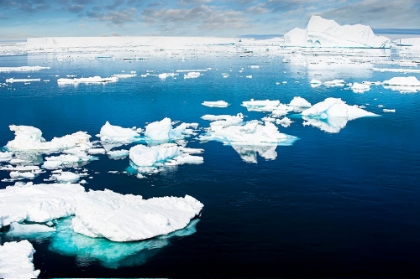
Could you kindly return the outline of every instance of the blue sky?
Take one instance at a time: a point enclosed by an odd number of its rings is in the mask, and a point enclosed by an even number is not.
[[[319,15],[329,19],[333,19],[340,24],[354,24],[359,23],[369,25],[379,33],[382,30],[399,28],[406,29],[420,29],[420,0],[260,0],[175,0],[169,1],[145,0],[0,0],[0,40],[24,39],[30,37],[65,36],[125,36],[129,35],[138,36],[154,35],[175,36],[212,36],[235,37],[247,34],[283,34],[295,27],[305,27],[311,15]]]

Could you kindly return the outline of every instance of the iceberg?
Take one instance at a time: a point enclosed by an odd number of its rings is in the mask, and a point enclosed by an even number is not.
[[[23,240],[19,242],[7,242],[0,246],[0,278],[37,278],[41,270],[35,270],[33,263],[33,255],[35,251],[31,243],[27,240]]]
[[[397,86],[416,87],[420,87],[420,81],[414,76],[409,76],[407,77],[394,77],[388,80],[383,81],[383,85],[386,86]]]
[[[99,76],[93,76],[95,77],[81,78],[73,78],[75,79],[63,78],[57,79],[57,83],[60,85],[66,85],[71,84],[76,85],[81,83],[90,84],[98,84],[105,83],[116,82],[118,81],[118,77],[114,76],[106,78],[102,78]]]
[[[122,242],[144,240],[160,235],[164,235],[186,227],[191,219],[199,215],[203,207],[202,203],[192,197],[187,195],[183,198],[170,197],[154,198],[145,200],[140,196],[135,196],[130,194],[124,195],[113,192],[109,190],[102,191],[93,191],[87,192],[79,202],[76,211],[76,215],[72,221],[71,227],[75,232],[92,237],[102,237],[114,241]]]
[[[150,123],[145,128],[145,133],[144,133],[146,141],[153,142],[163,142],[173,140],[182,139],[192,134],[194,132],[190,128],[197,128],[199,124],[195,123],[183,123],[176,127],[177,128],[172,128],[171,118],[164,118],[163,120]]]
[[[345,102],[338,98],[326,98],[325,100],[314,105],[310,108],[303,111],[301,114],[304,120],[303,126],[311,125],[329,133],[337,133],[346,126],[347,122],[361,117],[375,117],[379,115],[366,111],[356,106],[348,106]]]
[[[243,101],[241,105],[247,108],[248,111],[253,111],[262,112],[273,111],[280,103],[280,101],[278,100],[256,100],[252,99],[249,101]]]
[[[8,79],[6,79],[6,83],[10,83],[21,82],[25,83],[32,82],[38,82],[42,80],[39,78],[24,79],[20,79],[10,78]]]
[[[281,126],[286,128],[290,126],[293,121],[292,121],[287,117],[285,117],[281,119],[276,119],[275,123],[279,125],[281,125]]]
[[[356,82],[352,84],[351,89],[352,89],[354,93],[364,93],[370,90],[370,84],[364,83],[358,83]]]
[[[389,38],[382,36],[376,36],[369,26],[359,24],[353,25],[340,25],[333,20],[325,19],[319,16],[312,16],[307,25],[306,29],[295,28],[284,35],[284,46],[309,47],[322,47],[335,48],[339,47],[352,48],[388,48],[392,42]]]
[[[312,105],[305,99],[301,97],[294,97],[290,103],[289,104],[290,108],[291,106],[295,112],[300,112],[306,108],[310,108]]]
[[[211,107],[215,107],[224,108],[228,107],[229,104],[225,101],[221,100],[217,101],[205,101],[201,104],[204,106]]]
[[[126,158],[129,154],[129,151],[127,150],[123,150],[123,149],[121,150],[112,150],[107,152],[107,154],[110,159],[117,160]]]
[[[37,128],[30,126],[23,126],[9,125],[9,129],[15,133],[15,139],[8,142],[6,146],[9,150],[14,151],[21,151],[44,152],[48,153],[61,151],[72,148],[77,147],[88,149],[92,146],[89,140],[90,137],[91,136],[84,132],[78,132],[58,138],[54,138],[50,141],[46,141],[42,136],[42,132]]]
[[[333,79],[335,80],[325,81],[324,84],[325,86],[330,87],[341,87],[345,85],[345,81],[341,79]]]
[[[173,77],[174,79],[174,77],[180,75],[177,73],[162,73],[158,75],[159,79],[163,79],[163,80],[169,77]]]
[[[116,77],[119,79],[132,78],[138,76],[134,73],[130,73],[132,74],[115,74],[111,76]]]
[[[8,237],[12,237],[17,236],[22,237],[29,238],[33,236],[46,233],[50,233],[56,231],[55,227],[50,227],[46,225],[42,224],[22,224],[14,222],[10,224],[10,228],[7,234]]]
[[[196,78],[200,77],[201,73],[196,71],[194,72],[189,72],[186,74],[184,74],[184,79],[187,79]]]
[[[140,140],[140,136],[138,132],[130,128],[125,128],[118,126],[112,125],[107,121],[102,127],[100,131],[99,136],[102,142],[113,142],[127,144],[135,142]]]

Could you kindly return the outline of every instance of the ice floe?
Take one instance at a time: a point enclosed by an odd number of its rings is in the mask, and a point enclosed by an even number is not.
[[[129,151],[127,150],[123,150],[124,149],[120,150],[111,150],[107,152],[107,154],[109,158],[114,160],[118,160],[126,158],[129,154]]]
[[[216,107],[223,108],[228,107],[229,104],[225,101],[221,100],[217,101],[205,101],[201,104],[204,106],[211,107]]]
[[[253,111],[262,112],[273,111],[280,103],[280,101],[278,100],[256,100],[252,99],[249,101],[243,101],[241,105],[247,108],[248,111]]]
[[[180,75],[177,73],[162,73],[157,76],[161,79],[165,79],[169,77],[173,77],[174,79],[174,77]]]
[[[76,210],[76,215],[72,222],[72,227],[74,231],[91,237],[103,237],[113,241],[136,241],[151,238],[159,235],[163,235],[186,227],[191,220],[200,213],[203,207],[202,203],[192,197],[187,195],[183,198],[170,197],[154,198],[145,200],[140,196],[118,194],[108,190],[103,191],[93,191],[87,192],[79,203]]]
[[[193,72],[189,72],[186,74],[184,74],[184,79],[189,79],[196,78],[200,77],[201,73],[197,71]]]
[[[17,242],[7,242],[0,246],[0,277],[5,279],[10,278],[37,278],[41,270],[35,270],[33,263],[33,255],[35,252],[35,250],[30,242],[26,240],[24,240]]]
[[[13,153],[9,152],[0,152],[0,162],[7,162],[11,160],[13,156]]]
[[[19,72],[33,72],[48,69],[50,69],[50,67],[36,66],[20,66],[18,67],[0,67],[0,73]]]
[[[383,81],[383,86],[385,89],[389,89],[403,93],[415,93],[419,91],[420,91],[420,81],[414,76],[409,76],[407,77],[394,77],[388,80]]]
[[[325,81],[323,84],[328,87],[343,87],[345,85],[345,81],[341,79],[333,79],[335,80]]]
[[[337,133],[346,126],[347,122],[361,117],[374,117],[379,115],[364,110],[356,106],[348,106],[345,102],[338,98],[326,98],[325,100],[314,105],[310,108],[303,111],[301,114],[304,120],[303,125],[311,125],[329,133]]]
[[[370,90],[370,84],[365,83],[361,83],[355,82],[351,85],[351,89],[356,93],[364,93]]]
[[[310,108],[312,105],[305,99],[301,97],[297,96],[296,98],[295,96],[289,104],[290,108],[291,106],[295,112],[299,112],[307,108]]]
[[[153,141],[160,142],[172,140],[182,139],[192,134],[194,129],[198,128],[198,123],[182,123],[173,129],[172,123],[170,118],[165,118],[160,121],[156,121],[151,123],[146,126],[144,134],[146,141],[152,142]]]
[[[93,76],[95,77],[80,78],[76,78],[72,79],[64,78],[57,79],[57,83],[60,85],[65,85],[72,84],[76,85],[81,83],[90,84],[98,84],[105,83],[116,82],[118,81],[118,77],[115,76],[103,78],[99,76]]]
[[[107,121],[102,127],[98,136],[100,137],[101,141],[106,142],[113,142],[126,144],[138,141],[140,138],[140,136],[138,132],[130,128],[125,128],[118,126],[112,125]]]
[[[23,82],[23,83],[38,82],[42,80],[39,78],[30,78],[22,79],[8,78],[10,79],[6,79],[6,83],[10,83]]]

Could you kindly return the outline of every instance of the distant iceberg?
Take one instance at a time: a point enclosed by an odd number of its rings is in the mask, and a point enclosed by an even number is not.
[[[92,84],[98,84],[103,83],[116,82],[118,81],[118,77],[114,76],[106,78],[102,78],[99,76],[93,76],[95,77],[81,78],[75,78],[71,79],[67,78],[61,78],[57,80],[57,83],[60,85],[66,85],[71,84],[76,85],[81,83]]]
[[[33,255],[35,252],[35,250],[30,242],[26,240],[23,240],[19,242],[7,242],[0,246],[0,278],[37,278],[41,270],[35,270],[33,263]]]
[[[210,107],[214,107],[223,108],[228,107],[229,104],[225,101],[221,100],[217,101],[205,101],[201,104],[204,106]]]
[[[109,142],[124,143],[124,144],[138,141],[140,137],[139,133],[130,128],[124,128],[119,126],[113,125],[111,125],[107,120],[106,122],[102,127],[99,134],[101,141],[105,142]]]
[[[34,66],[21,66],[19,67],[0,67],[0,73],[3,73],[8,72],[6,73],[13,72],[33,72],[42,70],[46,69],[50,69],[50,67]]]
[[[403,93],[415,93],[419,91],[420,91],[420,81],[414,76],[409,76],[407,77],[394,77],[388,80],[383,81],[382,85],[385,89],[389,89]]]
[[[369,26],[359,24],[353,25],[339,25],[333,20],[328,20],[318,16],[312,16],[307,25],[306,29],[295,28],[284,35],[284,46],[309,47],[325,47],[332,48],[340,47],[353,48],[385,48],[390,46],[391,42],[389,38],[382,36],[376,36]]]
[[[23,83],[34,82],[39,82],[42,80],[39,78],[30,78],[22,79],[8,78],[10,79],[6,79],[6,83],[14,83],[19,82]]]

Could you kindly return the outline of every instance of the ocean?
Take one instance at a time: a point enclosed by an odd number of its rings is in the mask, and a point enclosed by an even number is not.
[[[250,146],[241,156],[233,147],[215,141],[201,142],[196,135],[187,139],[187,147],[203,148],[204,164],[176,166],[141,179],[123,172],[129,167],[129,159],[111,160],[105,155],[97,155],[99,159],[84,166],[92,178],[84,187],[95,190],[109,189],[119,193],[140,195],[145,198],[190,195],[205,204],[201,214],[190,227],[176,234],[134,243],[113,243],[104,239],[93,239],[67,231],[28,237],[36,251],[34,258],[35,268],[41,270],[40,277],[317,277],[420,277],[419,259],[420,241],[420,121],[420,93],[402,93],[376,84],[363,94],[353,92],[347,85],[340,87],[311,87],[310,81],[314,78],[322,80],[343,79],[347,83],[367,81],[375,82],[409,74],[373,71],[368,67],[358,65],[314,68],[296,63],[284,63],[283,56],[193,56],[183,59],[177,56],[150,57],[146,60],[130,60],[84,57],[59,58],[55,55],[33,54],[0,57],[0,66],[50,66],[45,71],[0,73],[0,147],[15,137],[8,126],[13,124],[34,126],[40,129],[47,140],[80,131],[89,132],[93,140],[107,120],[113,125],[144,128],[146,124],[168,117],[175,121],[199,124],[199,135],[204,133],[210,122],[200,118],[206,114],[245,115],[244,121],[259,120],[270,113],[250,112],[240,104],[248,100],[278,100],[287,104],[297,95],[315,104],[329,97],[340,98],[350,105],[365,106],[365,110],[381,115],[351,120],[338,133],[328,133],[312,126],[304,126],[302,118],[295,112],[287,116],[294,122],[287,128],[278,125],[280,132],[300,138],[290,146],[276,146],[276,158],[264,159]],[[136,71],[136,77],[120,79],[115,83],[59,86],[56,81],[69,75],[79,77],[106,76]],[[231,104],[226,108],[212,108],[201,105],[203,101],[223,100]],[[40,82],[20,83],[4,83],[7,78],[41,78]],[[184,79],[183,74],[200,69],[201,76],[193,79]],[[0,235],[1,242],[26,238],[20,236],[10,237],[3,231]],[[159,79],[156,74],[177,71],[178,76]],[[49,171],[36,178],[33,183],[42,183],[49,176]],[[0,180],[10,177],[8,172],[0,170]],[[15,183],[0,182],[2,189]],[[395,109],[395,113],[385,113],[384,109]],[[247,156],[254,158],[256,162],[243,160]],[[420,73],[410,74],[420,79]]]

